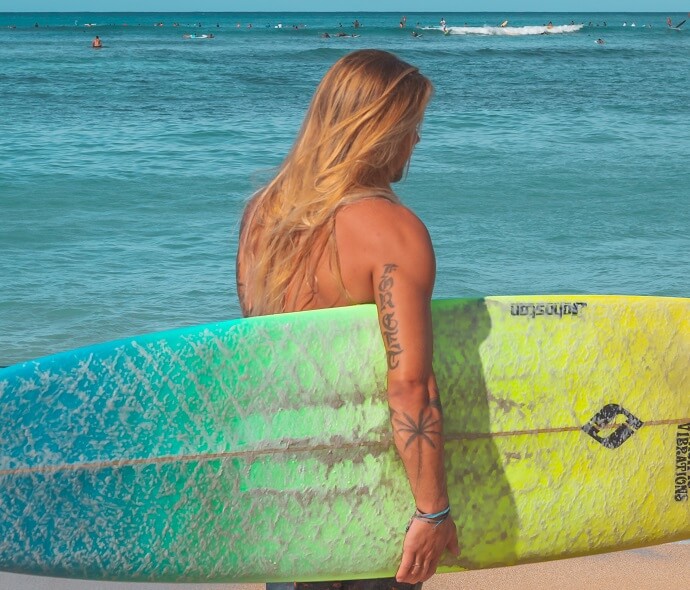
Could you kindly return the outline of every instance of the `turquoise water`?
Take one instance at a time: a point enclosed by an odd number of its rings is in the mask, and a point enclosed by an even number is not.
[[[437,297],[543,293],[606,293],[690,296],[690,81],[690,30],[668,30],[666,16],[679,23],[681,14],[407,14],[407,29],[399,29],[400,14],[0,14],[0,366],[86,344],[152,331],[236,317],[240,314],[234,286],[235,243],[243,202],[288,151],[316,84],[330,65],[349,50],[368,47],[386,48],[421,67],[437,87],[407,179],[398,186],[401,197],[428,224],[438,255]],[[358,37],[334,37],[341,30],[352,34],[355,17],[362,22]],[[183,39],[184,33],[214,33],[214,39]],[[454,34],[444,36],[437,26],[443,15]],[[92,51],[90,41],[98,33],[105,48]],[[507,17],[513,30],[495,27]],[[540,35],[549,20],[557,27]],[[417,22],[421,38],[410,35]]]

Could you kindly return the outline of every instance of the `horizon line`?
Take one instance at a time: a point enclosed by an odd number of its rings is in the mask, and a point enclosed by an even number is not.
[[[362,11],[340,10],[260,10],[222,11],[212,10],[208,11],[198,10],[135,10],[127,11],[113,10],[69,10],[65,11],[45,10],[31,10],[27,11],[17,10],[0,11],[0,14],[161,14],[165,13],[174,14],[265,14],[290,13],[325,14],[343,13],[348,14],[458,14],[663,14],[684,13],[684,11],[663,10],[647,11],[545,11],[498,11],[494,10],[482,11],[389,11],[380,11],[372,10]]]

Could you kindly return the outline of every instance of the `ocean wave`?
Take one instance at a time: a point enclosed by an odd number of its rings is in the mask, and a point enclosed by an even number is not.
[[[454,35],[474,35],[497,36],[523,36],[549,34],[555,34],[570,33],[579,31],[583,28],[584,24],[575,24],[573,25],[552,25],[512,27],[488,26],[462,26],[446,27],[446,33]],[[443,30],[441,27],[430,27],[430,29]]]

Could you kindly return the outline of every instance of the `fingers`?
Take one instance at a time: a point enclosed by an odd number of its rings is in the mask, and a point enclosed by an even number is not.
[[[396,581],[403,583],[414,584],[426,581],[434,575],[436,568],[436,564],[432,564],[432,562],[420,562],[414,562],[409,565],[401,565],[396,575]]]
[[[400,582],[411,583],[415,583],[410,581],[411,576],[415,567],[414,555],[408,552],[404,552],[402,560],[398,570],[396,573],[396,580]]]
[[[403,554],[400,566],[396,574],[397,581],[412,584],[426,581],[434,575],[443,551],[447,550],[454,555],[459,555],[459,547],[456,527],[453,520],[449,519],[438,527],[433,528],[426,523],[413,522],[407,533],[403,547]]]
[[[396,573],[396,580],[403,583],[414,584],[425,581],[432,577],[435,573],[438,562],[438,558],[434,559],[430,554],[417,550],[404,549],[400,567]]]
[[[426,564],[421,563],[413,565],[412,575],[411,576],[414,580],[412,583],[424,582],[433,576],[435,572],[435,566],[431,567],[428,563]]]

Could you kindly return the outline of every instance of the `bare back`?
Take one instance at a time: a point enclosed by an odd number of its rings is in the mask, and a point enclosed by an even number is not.
[[[377,278],[373,275],[387,263],[392,263],[401,257],[406,258],[408,254],[395,251],[395,242],[400,242],[405,249],[418,240],[422,242],[421,249],[427,252],[432,248],[425,228],[409,209],[381,198],[372,198],[355,202],[340,209],[336,215],[335,224],[335,235],[337,250],[337,263],[333,264],[328,251],[321,253],[318,260],[310,260],[315,266],[315,291],[307,284],[292,285],[290,289],[299,289],[298,293],[288,292],[285,300],[298,302],[294,309],[285,309],[286,312],[338,307],[366,303],[374,303]],[[243,251],[243,241],[241,241],[238,257],[238,284],[246,284],[246,271],[252,266],[248,261],[248,253]],[[248,309],[252,294],[239,289],[242,309]],[[397,239],[391,239],[391,234],[398,234]],[[428,269],[433,277],[433,267]],[[398,235],[408,233],[412,235]]]

